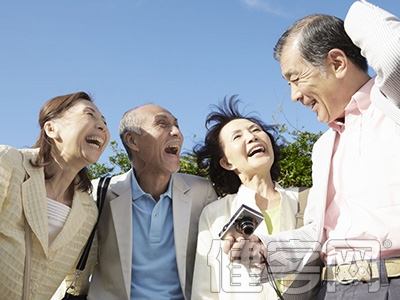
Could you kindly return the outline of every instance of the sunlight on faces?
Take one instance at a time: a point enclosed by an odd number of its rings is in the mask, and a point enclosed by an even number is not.
[[[328,57],[323,68],[314,66],[302,58],[295,42],[287,45],[283,48],[280,63],[283,76],[288,82],[291,87],[291,97],[294,102],[300,101],[305,106],[312,109],[317,115],[318,121],[328,123],[343,116],[343,105],[337,105],[343,101],[340,96],[340,81],[336,78],[334,69]]]
[[[138,152],[137,154],[143,162],[146,168],[150,167],[153,172],[160,172],[164,174],[171,174],[179,171],[180,165],[180,154],[184,138],[179,128],[177,120],[171,113],[163,108],[156,105],[146,105],[138,109],[140,113],[145,115],[142,122],[141,127],[142,134],[137,136],[138,146]]]
[[[255,175],[269,174],[274,160],[274,154],[270,138],[264,130],[258,125],[246,119],[235,119],[226,124],[222,129],[219,136],[225,157],[220,160],[220,163],[223,168],[234,171],[241,176],[251,177]]]
[[[61,117],[46,122],[45,126],[46,134],[53,139],[56,150],[63,159],[68,162],[77,161],[78,169],[91,164],[97,162],[101,155],[104,151],[110,139],[110,134],[104,118],[96,106],[91,102],[86,100],[76,101],[76,103],[63,113]]]

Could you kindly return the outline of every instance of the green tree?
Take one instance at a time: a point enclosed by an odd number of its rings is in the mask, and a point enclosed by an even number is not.
[[[198,167],[198,166],[196,162],[196,155],[193,153],[184,153],[186,154],[181,155],[180,162],[180,172],[184,173],[189,174],[197,175],[203,177],[207,177],[204,171]]]
[[[91,179],[98,178],[102,176],[107,176],[118,175],[127,172],[131,168],[131,164],[129,160],[128,156],[124,150],[119,148],[117,141],[111,141],[109,146],[114,154],[115,155],[108,157],[110,166],[104,163],[95,163],[89,166],[89,175]]]
[[[307,131],[295,130],[289,132],[285,125],[277,125],[280,133],[279,139],[282,144],[281,153],[281,157],[279,163],[281,170],[281,174],[278,181],[280,185],[286,188],[291,187],[311,187],[312,183],[312,179],[311,175],[312,171],[312,164],[311,157],[312,149],[314,144],[322,134],[321,132],[317,133],[311,133]],[[285,139],[285,135],[289,135],[289,139]]]

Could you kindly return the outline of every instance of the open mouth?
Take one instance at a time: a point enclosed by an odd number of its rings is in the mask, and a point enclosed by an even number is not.
[[[179,146],[177,145],[170,145],[165,148],[165,152],[168,154],[177,155],[177,154],[179,150]]]
[[[313,109],[315,105],[317,102],[318,101],[314,100],[310,102],[307,106],[309,108]]]
[[[96,136],[87,136],[85,140],[91,145],[97,147],[99,149],[103,146],[104,142],[100,137]]]
[[[262,146],[260,145],[258,145],[250,149],[249,153],[248,151],[248,156],[251,157],[258,153],[263,153],[265,152],[265,148]]]

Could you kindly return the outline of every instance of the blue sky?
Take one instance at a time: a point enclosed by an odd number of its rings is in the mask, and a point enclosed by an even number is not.
[[[111,139],[119,142],[118,127],[120,118],[126,110],[148,102],[158,104],[170,110],[178,119],[182,131],[185,137],[184,150],[188,150],[204,136],[204,121],[211,105],[217,103],[226,96],[238,94],[249,111],[255,111],[268,123],[286,123],[291,128],[303,129],[312,132],[326,131],[326,125],[318,122],[313,112],[290,100],[289,86],[281,77],[279,65],[272,57],[273,48],[280,35],[297,19],[312,13],[328,13],[344,18],[352,0],[329,1],[325,0],[123,0],[66,0],[62,1],[0,0],[0,33],[1,37],[0,66],[1,109],[0,114],[0,143],[19,147],[30,147],[35,141],[39,131],[37,123],[39,110],[43,103],[54,96],[80,91],[85,91],[91,94],[109,124]],[[375,0],[374,3],[400,16],[400,0]],[[111,153],[108,149],[99,160],[103,163]]]

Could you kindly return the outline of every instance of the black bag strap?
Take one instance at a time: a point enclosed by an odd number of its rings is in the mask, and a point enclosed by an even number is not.
[[[89,237],[82,254],[80,259],[76,267],[77,270],[83,271],[85,267],[90,251],[91,246],[94,238],[101,212],[103,208],[106,196],[108,186],[111,179],[111,177],[106,177],[106,176],[100,178],[97,190],[97,200],[98,214],[98,218],[96,223]]]

